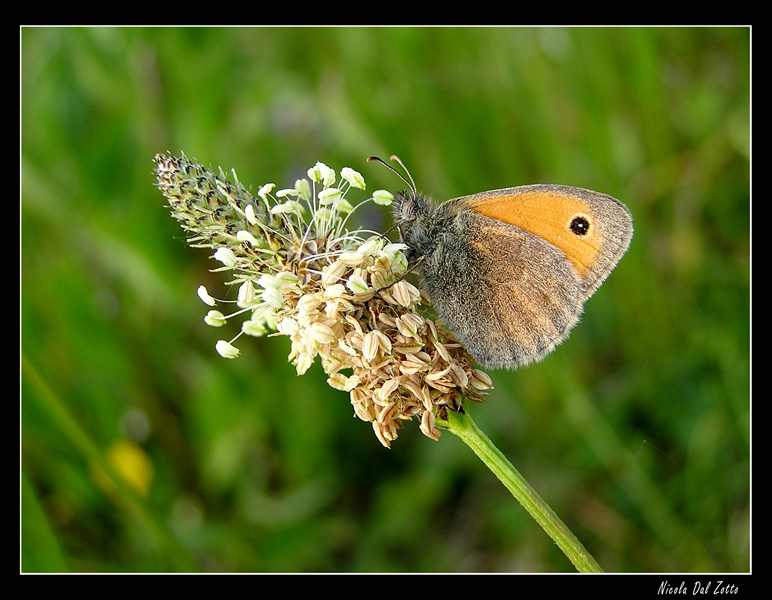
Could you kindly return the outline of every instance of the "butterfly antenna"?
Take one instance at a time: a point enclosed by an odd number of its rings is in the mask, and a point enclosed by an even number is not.
[[[389,160],[395,161],[401,166],[409,178],[410,180],[410,186],[413,192],[417,194],[417,188],[411,174],[399,157],[396,155],[392,155]],[[403,179],[404,181],[404,176]]]
[[[375,156],[371,156],[367,158],[367,162],[375,161],[378,162],[393,172],[415,193],[418,193],[412,176],[402,162],[396,155],[392,155],[390,158],[400,164],[407,174],[409,178],[409,180],[393,167],[380,158]]]

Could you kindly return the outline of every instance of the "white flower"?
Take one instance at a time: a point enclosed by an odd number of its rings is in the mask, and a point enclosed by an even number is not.
[[[317,162],[315,166],[308,170],[308,175],[311,180],[317,183],[322,183],[325,188],[335,183],[335,171],[323,163]]]
[[[262,275],[257,283],[264,289],[260,294],[261,299],[275,309],[282,309],[284,302],[283,295],[283,291],[297,288],[298,280],[297,276],[289,272],[281,272],[275,276],[268,274]]]
[[[343,194],[340,189],[333,187],[322,189],[317,195],[318,199],[323,205],[327,205],[331,204]]]
[[[298,276],[292,272],[286,271],[282,271],[275,276],[278,281],[280,286],[284,289],[295,287],[299,282]]]
[[[262,186],[258,191],[258,195],[265,201],[267,201],[267,197],[276,186],[272,183],[269,183]]]
[[[354,293],[358,294],[362,294],[367,293],[370,289],[368,286],[366,281],[359,275],[352,275],[347,281],[346,286]]]
[[[384,247],[384,238],[378,236],[374,236],[369,239],[360,245],[357,249],[357,253],[366,256],[373,256],[380,250]]]
[[[296,371],[298,375],[302,375],[312,366],[314,357],[302,351],[298,356],[296,360]]]
[[[337,212],[342,213],[350,213],[353,209],[353,207],[348,200],[341,196],[333,200],[333,207]]]
[[[220,327],[226,324],[226,317],[220,311],[216,310],[210,310],[207,314],[204,320],[208,325],[216,327]]]
[[[248,280],[243,283],[239,288],[238,294],[237,305],[242,308],[253,306],[257,301],[257,296],[256,291],[252,282]]]
[[[219,340],[216,344],[216,350],[222,357],[232,359],[238,357],[241,352],[229,342],[223,340]]]
[[[366,186],[364,179],[360,173],[348,167],[344,167],[341,171],[341,177],[344,179],[353,187],[364,190]]]
[[[276,197],[278,198],[291,197],[295,197],[299,196],[298,191],[294,188],[285,188],[276,192]]]
[[[258,240],[250,233],[243,230],[237,231],[236,237],[239,241],[243,242],[245,241],[249,243],[253,247],[259,246]]]
[[[260,337],[266,334],[269,330],[265,321],[253,320],[247,320],[242,323],[242,332],[246,334],[251,336]]]
[[[391,204],[394,198],[393,194],[385,190],[378,190],[373,193],[373,199],[376,204],[380,205],[387,206]]]
[[[275,309],[281,309],[283,306],[283,295],[280,289],[276,287],[267,287],[260,294],[261,300]]]
[[[255,306],[252,311],[252,315],[250,321],[256,325],[262,327],[268,330],[277,330],[277,316],[274,307],[266,303],[260,303]],[[252,329],[250,326],[250,331],[246,332],[251,334]]]
[[[276,205],[271,208],[271,214],[293,213],[301,217],[304,210],[303,205],[297,201],[289,200],[281,204]]]
[[[210,296],[205,286],[202,285],[197,288],[197,293],[201,300],[206,304],[210,306],[215,306],[216,302],[214,298]]]
[[[245,212],[245,216],[249,224],[256,225],[258,221],[252,204],[250,204],[245,207],[244,212]]]
[[[399,243],[387,244],[383,249],[383,254],[391,265],[392,271],[396,274],[401,274],[407,270],[408,266],[407,258],[403,251],[408,248],[405,244]]]
[[[236,265],[237,261],[236,255],[234,253],[231,249],[223,247],[216,249],[214,254],[214,258],[222,263],[228,267],[232,267]]]
[[[296,180],[295,189],[300,197],[307,201],[311,198],[311,188],[308,180],[303,178]]]

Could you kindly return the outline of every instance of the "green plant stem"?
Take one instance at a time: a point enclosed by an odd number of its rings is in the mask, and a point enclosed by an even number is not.
[[[503,454],[496,447],[477,425],[469,415],[449,411],[447,420],[437,422],[457,436],[471,448],[555,542],[574,565],[578,571],[586,573],[600,573],[604,571],[557,515],[544,501]]]
[[[30,360],[22,352],[22,372],[25,379],[36,393],[32,395],[32,401],[37,401],[79,451],[87,464],[94,466],[107,476],[118,493],[112,497],[122,500],[125,506],[132,509],[156,539],[175,569],[182,572],[198,572],[198,567],[163,520],[157,517],[140,497],[112,467],[91,437],[81,426]]]

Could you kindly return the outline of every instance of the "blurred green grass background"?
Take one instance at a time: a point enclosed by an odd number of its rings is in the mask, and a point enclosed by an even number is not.
[[[410,422],[389,451],[379,445],[369,425],[355,419],[346,394],[329,388],[318,365],[300,379],[287,361],[287,338],[242,339],[239,360],[223,361],[213,349],[223,332],[205,326],[196,287],[203,282],[216,297],[228,293],[207,252],[188,248],[154,184],[152,157],[168,149],[235,172],[253,191],[268,180],[286,187],[317,160],[362,171],[370,189],[399,189],[397,178],[365,157],[400,154],[421,189],[439,199],[501,187],[546,181],[590,188],[621,198],[633,212],[636,231],[630,251],[588,305],[581,325],[545,362],[514,372],[492,372],[496,389],[485,404],[471,406],[473,417],[609,572],[749,572],[750,563],[750,30],[746,28],[151,28],[21,28],[21,570],[97,572],[574,572],[571,563],[467,448],[450,434],[431,442]],[[364,225],[383,230],[391,224],[387,210],[364,213]]]

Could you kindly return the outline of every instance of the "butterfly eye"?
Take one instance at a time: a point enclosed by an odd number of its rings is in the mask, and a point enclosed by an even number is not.
[[[403,219],[406,220],[412,219],[416,211],[416,203],[414,199],[407,197],[401,206],[401,214]]]
[[[588,220],[583,216],[577,216],[570,222],[569,228],[575,235],[580,236],[586,236],[589,232],[590,224]]]

